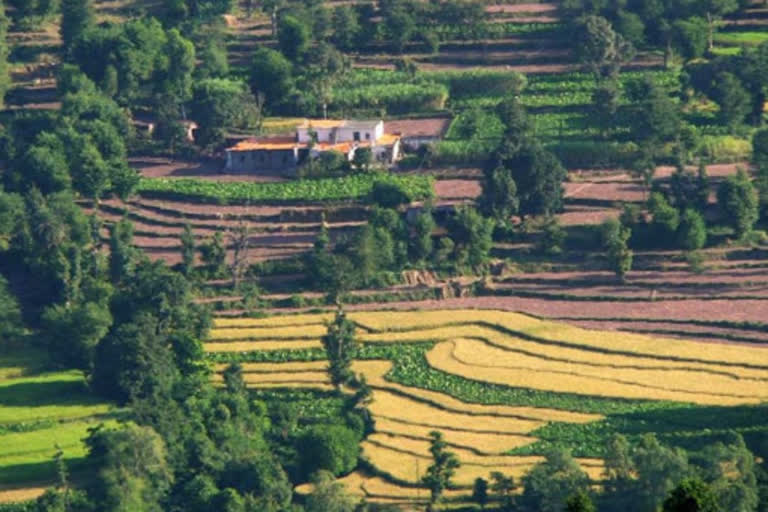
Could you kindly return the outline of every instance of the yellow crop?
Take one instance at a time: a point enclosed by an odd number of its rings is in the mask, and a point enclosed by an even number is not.
[[[263,350],[287,350],[296,349],[319,348],[323,346],[320,340],[285,339],[283,340],[236,341],[232,342],[224,342],[204,343],[204,350],[211,353],[222,352],[249,352]]]
[[[611,370],[604,368],[595,371],[605,377],[588,376],[572,373],[578,365],[567,363],[560,364],[548,363],[531,370],[532,362],[520,358],[520,366],[497,366],[497,360],[488,360],[488,350],[484,354],[468,355],[463,351],[461,356],[454,354],[458,343],[466,343],[460,340],[459,342],[450,341],[438,344],[426,355],[430,365],[437,369],[472,379],[517,387],[523,387],[551,391],[577,393],[586,395],[628,398],[679,401],[715,405],[730,405],[756,403],[760,401],[757,397],[747,397],[725,396],[651,388],[628,381],[624,383],[613,380],[606,380],[612,375],[619,379],[627,370]],[[504,351],[498,349],[494,349],[498,358],[504,359]],[[660,377],[659,385],[664,386],[663,377]],[[464,361],[461,357],[466,357],[468,361]],[[475,341],[474,345],[482,345]]]
[[[264,328],[260,327],[234,328],[215,328],[211,330],[209,338],[212,340],[226,340],[237,339],[241,340],[254,339],[280,339],[285,338],[292,339],[319,338],[326,334],[327,329],[324,325],[315,324],[303,326],[289,326]]]

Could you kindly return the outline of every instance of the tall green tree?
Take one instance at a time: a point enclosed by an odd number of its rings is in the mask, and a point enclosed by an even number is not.
[[[447,445],[439,431],[434,431],[429,433],[430,439],[430,452],[432,456],[432,463],[423,477],[421,482],[430,490],[430,498],[428,510],[433,510],[435,504],[441,500],[443,492],[453,483],[451,482],[456,470],[460,467],[460,463],[456,455],[447,450]]]
[[[188,277],[194,268],[196,249],[195,239],[190,225],[186,223],[180,237],[181,244],[182,272]]]
[[[615,78],[620,71],[622,65],[632,59],[635,53],[634,47],[619,34],[614,31],[610,22],[601,16],[589,15],[577,21],[577,41],[575,46],[580,60],[587,70],[591,71],[597,81],[607,78]]]
[[[741,237],[750,232],[759,216],[759,202],[757,192],[745,170],[739,170],[737,174],[728,177],[719,187],[717,192],[718,206],[727,224],[733,228],[737,237]]]
[[[507,140],[489,162],[486,180],[483,185],[490,191],[482,197],[491,200],[490,209],[504,213],[513,211],[514,202],[510,200],[508,193],[512,190],[512,181],[515,185],[517,198],[519,202],[518,212],[521,216],[536,215],[550,215],[558,212],[562,209],[563,190],[562,184],[567,176],[567,172],[555,155],[533,140],[528,139],[520,146]],[[503,172],[496,169],[505,169],[509,176],[505,176]]]
[[[69,51],[76,39],[86,32],[94,23],[94,16],[92,0],[62,0],[61,7],[62,16],[61,20],[60,33],[65,49]]]
[[[701,215],[698,211],[691,209],[686,209],[683,213],[681,217],[677,235],[679,247],[687,251],[694,251],[703,248],[706,243],[707,235],[706,223]]]
[[[609,267],[616,275],[621,282],[623,282],[632,265],[633,257],[633,252],[628,246],[628,241],[631,236],[631,229],[615,219],[607,219],[602,226],[602,244],[605,251]]]
[[[90,485],[89,493],[105,512],[163,512],[162,502],[172,483],[173,475],[168,463],[165,442],[152,428],[128,423],[120,429],[96,428],[85,441],[89,451],[86,458],[97,471],[97,475]]]
[[[265,47],[260,47],[253,54],[250,71],[250,87],[254,94],[263,94],[265,99],[265,105],[271,109],[279,108],[289,96],[294,86],[293,65],[281,52]]]
[[[750,95],[743,85],[740,79],[735,74],[725,72],[718,75],[715,80],[714,97],[720,108],[719,116],[721,123],[729,127],[733,128],[743,124],[747,116],[751,110],[751,99]]]
[[[305,56],[311,42],[311,28],[299,18],[291,15],[286,15],[281,17],[278,23],[278,41],[280,50],[291,62],[297,62]]]
[[[545,455],[545,461],[538,464],[523,478],[524,490],[523,497],[537,510],[543,512],[561,512],[566,501],[569,497],[581,491],[587,492],[589,483],[589,478],[567,450],[561,449],[550,449]]]
[[[332,323],[328,324],[327,333],[321,338],[329,363],[328,369],[331,381],[338,390],[343,385],[349,383],[353,377],[351,365],[357,353],[357,342],[355,333],[356,329],[355,324],[347,318],[345,313],[340,307]]]
[[[109,269],[110,276],[113,284],[120,284],[130,279],[133,275],[138,257],[137,249],[133,245],[133,226],[131,222],[125,219],[123,219],[111,226],[110,231],[110,246]]]

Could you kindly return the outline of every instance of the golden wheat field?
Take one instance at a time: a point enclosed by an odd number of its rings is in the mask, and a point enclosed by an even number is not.
[[[753,404],[768,400],[768,348],[719,344],[583,329],[507,312],[470,310],[454,311],[354,312],[347,316],[359,325],[358,338],[363,343],[435,342],[425,355],[428,364],[438,370],[472,380],[522,388],[594,396],[672,401],[711,405]],[[511,450],[537,442],[534,431],[550,422],[590,423],[602,419],[601,415],[545,408],[468,403],[444,393],[399,384],[386,379],[394,363],[384,360],[354,361],[353,372],[364,375],[373,392],[369,408],[375,422],[375,432],[362,443],[363,456],[388,479],[353,472],[341,481],[356,495],[385,500],[415,500],[426,491],[397,483],[417,484],[429,465],[429,433],[438,429],[462,463],[454,482],[466,488],[478,477],[486,478],[494,470],[520,478],[542,457],[504,455]],[[318,347],[331,313],[252,319],[218,319],[211,337],[223,341],[207,343],[205,349],[214,352],[235,352]],[[324,361],[287,363],[251,363],[242,365],[248,386],[331,389]],[[595,481],[602,476],[602,460],[577,459],[583,468]]]

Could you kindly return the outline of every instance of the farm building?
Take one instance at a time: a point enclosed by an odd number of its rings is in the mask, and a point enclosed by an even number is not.
[[[449,127],[451,122],[451,118],[446,117],[444,118],[428,118],[416,119],[394,120],[385,122],[384,127],[386,132],[401,136],[401,144],[404,151],[416,151],[422,147],[427,145],[436,143],[443,138]]]
[[[335,151],[343,153],[350,162],[359,148],[370,148],[376,161],[391,165],[398,159],[400,151],[400,135],[385,133],[383,120],[354,121],[344,120],[306,120],[297,129],[294,135],[279,137],[261,137],[242,141],[226,150],[227,158],[226,169],[236,172],[276,172],[284,174],[293,174],[297,168],[308,156],[313,158],[324,152]]]

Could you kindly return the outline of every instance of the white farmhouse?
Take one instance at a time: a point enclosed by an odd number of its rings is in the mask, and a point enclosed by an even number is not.
[[[390,165],[398,159],[400,151],[400,135],[384,133],[384,123],[380,120],[363,120],[359,121],[339,120],[305,120],[297,129],[295,135],[279,137],[261,137],[242,141],[226,150],[227,156],[226,169],[235,172],[277,172],[285,174],[293,174],[298,166],[309,157],[313,158],[324,152],[335,151],[342,153],[350,162],[359,148],[370,148],[376,161]]]

